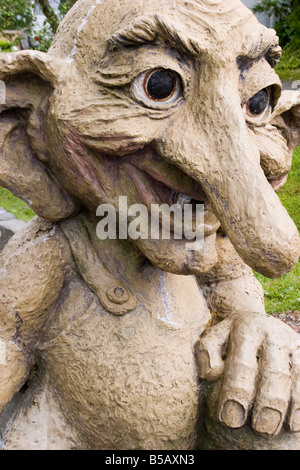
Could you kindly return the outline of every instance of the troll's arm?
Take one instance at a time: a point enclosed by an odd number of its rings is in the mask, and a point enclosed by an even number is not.
[[[63,285],[66,267],[67,249],[63,242],[63,238],[56,226],[41,219],[36,218],[13,237],[6,246],[0,257],[0,392],[0,412],[25,382],[27,378],[34,359],[34,349],[49,319],[49,308],[55,303],[59,296]]]
[[[217,410],[217,419],[234,429],[244,426],[250,414],[254,431],[260,435],[267,436],[277,435],[281,430],[285,418],[290,431],[300,432],[299,412],[300,406],[300,338],[289,326],[265,313],[263,290],[250,269],[244,264],[235,251],[228,238],[217,237],[217,246],[220,261],[210,272],[198,279],[212,314],[212,325],[205,331],[196,347],[196,353],[201,378],[211,382],[219,380],[220,385]]]

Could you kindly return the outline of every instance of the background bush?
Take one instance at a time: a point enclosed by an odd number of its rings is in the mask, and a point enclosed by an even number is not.
[[[263,12],[270,16],[275,16],[276,20],[274,27],[279,37],[280,43],[283,49],[283,56],[276,70],[281,79],[294,81],[300,79],[300,0],[262,0],[261,2],[257,3],[253,9],[254,13]]]
[[[25,29],[28,35],[39,37],[39,44],[36,48],[42,51],[47,51],[51,44],[54,35],[60,22],[68,11],[74,4],[77,0],[60,0],[57,11],[51,7],[49,0],[1,0],[0,5],[0,32],[7,30],[24,30],[20,37],[25,36]],[[44,15],[45,19],[44,23],[41,27],[37,27],[36,16],[37,7]]]

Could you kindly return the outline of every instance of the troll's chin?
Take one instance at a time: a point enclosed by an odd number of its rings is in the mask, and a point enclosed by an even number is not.
[[[216,233],[208,237],[205,237],[202,249],[190,249],[196,248],[195,244],[184,239],[180,240],[147,240],[141,239],[134,241],[137,247],[152,264],[161,270],[181,275],[195,275],[207,272],[217,263],[217,254],[215,246],[216,238]]]

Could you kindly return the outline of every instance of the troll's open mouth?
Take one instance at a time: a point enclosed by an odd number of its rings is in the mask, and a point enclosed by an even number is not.
[[[130,166],[130,176],[139,194],[141,200],[150,211],[152,203],[167,204],[169,207],[175,204],[184,209],[184,205],[191,205],[193,209],[193,224],[195,228],[196,206],[201,205],[204,210],[204,236],[209,236],[216,232],[220,227],[220,223],[212,210],[211,206],[206,194],[200,185],[178,168],[161,159],[156,153],[148,149],[125,157],[126,165]]]

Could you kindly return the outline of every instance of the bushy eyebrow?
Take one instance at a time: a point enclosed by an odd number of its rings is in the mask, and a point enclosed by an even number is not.
[[[107,42],[111,45],[128,47],[133,46],[138,46],[152,43],[157,39],[161,39],[167,41],[177,49],[193,56],[197,56],[203,50],[198,42],[190,38],[182,31],[178,30],[178,24],[173,24],[168,18],[163,15],[154,15],[140,17],[136,22],[118,31],[109,38]]]
[[[180,52],[187,53],[192,57],[196,57],[210,49],[207,40],[207,36],[202,38],[200,34],[197,38],[192,38],[188,36],[184,30],[180,30],[179,24],[172,21],[169,17],[159,14],[152,14],[139,17],[137,21],[114,33],[107,41],[110,45],[127,47],[134,46],[139,46],[153,43],[156,39],[160,39],[165,42],[167,41]],[[258,40],[253,42],[251,46],[246,46],[246,51],[240,54],[237,58],[237,63],[241,71],[249,67],[255,62],[264,57],[272,67],[275,67],[279,61],[282,51],[279,45],[278,39],[273,30],[269,30],[265,28]],[[211,27],[210,32],[216,40],[219,35],[217,27]]]
[[[255,43],[253,43],[247,52],[237,57],[237,63],[240,70],[244,70],[252,66],[253,63],[265,58],[273,69],[278,63],[282,54],[282,50],[279,45],[279,41],[276,35],[270,38],[262,37],[261,36],[261,40]]]

